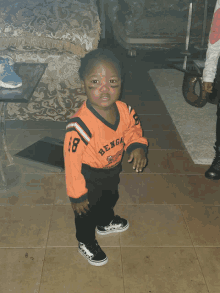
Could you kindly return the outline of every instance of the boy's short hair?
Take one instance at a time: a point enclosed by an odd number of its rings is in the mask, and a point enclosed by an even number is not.
[[[107,49],[98,48],[98,49],[92,51],[87,54],[82,58],[81,59],[81,65],[78,72],[79,72],[79,76],[82,82],[89,73],[92,68],[98,64],[103,61],[105,61],[113,63],[118,71],[118,74],[121,79],[122,79],[121,72],[121,66],[120,62],[115,56],[113,52]]]

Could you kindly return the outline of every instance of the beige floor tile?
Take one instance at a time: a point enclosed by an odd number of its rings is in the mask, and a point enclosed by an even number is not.
[[[48,240],[47,245],[48,247],[61,246],[61,247],[66,246],[73,246],[78,247],[78,242],[76,238],[75,218],[74,214],[70,205],[61,206],[55,205],[53,211],[53,215],[51,221]],[[118,233],[111,234],[104,236],[96,234],[97,240],[101,246],[105,246],[112,247],[116,246],[119,247],[120,245],[119,236]]]
[[[13,292],[19,293],[32,292],[39,292],[42,271],[45,252],[45,248],[35,249],[26,248],[18,249],[5,249],[1,248],[0,251],[0,259],[1,263],[0,270],[0,293]]]
[[[24,173],[28,174],[33,173],[35,174],[40,173],[40,174],[45,173],[60,173],[60,172],[59,168],[51,166],[45,164],[19,157],[18,157],[14,155],[18,153],[22,150],[20,149],[12,149],[14,150],[9,150],[9,152],[13,158],[15,164],[19,170],[20,173]],[[3,167],[5,170],[6,164],[10,163],[6,159],[2,161]],[[8,167],[5,171],[6,173],[11,171],[15,167],[11,166],[8,170]]]
[[[55,174],[21,174],[21,178],[19,183],[16,187],[12,187],[5,193],[0,193],[0,206],[15,206],[34,205],[53,204],[55,196],[55,187],[56,189],[55,183],[56,179]]]
[[[143,114],[168,114],[168,112],[163,102],[161,101],[144,101],[140,96],[136,95],[126,95],[124,99],[121,101],[126,103],[129,105],[134,108],[138,115]]]
[[[35,143],[45,137],[49,137],[64,140],[65,134],[65,130],[55,129],[46,130],[34,129],[7,129],[6,133],[7,145],[9,150],[13,150],[15,149],[22,150]],[[3,148],[1,144],[0,145],[0,149],[2,150]]]
[[[193,248],[154,248],[150,247],[146,248],[135,247],[122,247],[121,251],[122,255],[124,281],[125,293],[132,293],[160,292],[167,293],[194,293],[199,292],[204,293],[208,293],[208,291],[197,257]]]
[[[70,205],[70,201],[66,191],[66,184],[65,177],[65,173],[61,173],[63,174],[55,174],[56,178],[56,185],[55,196],[55,200],[54,204],[57,205]]]
[[[208,287],[210,293],[219,293],[220,291],[220,248],[208,248],[196,247],[195,250],[197,254],[203,274]]]
[[[144,131],[147,130],[153,130],[172,131],[176,131],[176,129],[169,115],[141,115],[138,113],[141,123],[142,128]]]
[[[149,150],[154,149],[170,149],[181,150],[185,150],[185,147],[179,135],[176,131],[166,131],[158,130],[155,130],[151,131],[144,131],[143,134],[144,137],[147,138],[149,145]]]
[[[220,206],[204,206],[203,203],[198,203],[195,205],[187,205],[180,206],[185,220],[194,246],[216,246],[220,247],[220,233],[219,229],[220,223],[220,216],[219,218],[220,210]]]
[[[115,292],[124,293],[121,258],[120,248],[107,248],[103,249],[109,259],[107,264],[101,267],[91,266],[88,262],[78,251],[77,247],[71,248],[48,248],[46,251],[45,260],[40,289],[39,293],[69,292],[74,293],[85,292],[98,293],[96,292],[109,293]]]
[[[119,192],[120,196],[117,204],[189,204],[201,203],[208,205],[220,205],[220,189],[219,182],[207,179],[206,179],[204,175],[192,175],[170,174],[125,174],[123,172],[120,176]]]
[[[37,120],[39,121],[29,120],[6,120],[6,128],[7,130],[14,129],[27,129],[31,130],[33,129],[42,130],[46,130],[46,129],[50,131],[52,129],[59,130],[57,129],[65,130],[66,128],[66,122],[55,121]]]
[[[149,150],[148,155],[148,164],[143,171],[143,173],[168,173],[189,174],[187,175],[194,174],[204,174],[207,169],[207,165],[195,165],[192,160],[187,151],[175,150]],[[129,163],[127,162],[129,158],[127,153],[125,153],[123,159],[122,166],[123,168],[122,173],[134,173],[133,166],[133,162]]]
[[[179,206],[169,205],[121,205],[117,204],[114,210],[116,214],[123,218],[127,219],[130,225],[128,230],[121,233],[121,247],[128,246],[192,246],[192,242],[191,240]]]
[[[0,247],[15,247],[20,248],[27,247],[31,248],[42,247],[46,246],[49,228],[51,218],[52,214],[52,206],[47,205],[37,206],[20,206],[19,205],[12,207],[8,207],[0,206],[1,239]]]

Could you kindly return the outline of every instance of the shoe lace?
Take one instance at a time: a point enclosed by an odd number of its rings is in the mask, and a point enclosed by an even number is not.
[[[113,220],[114,223],[119,224],[121,223],[121,219],[120,216],[116,215]]]
[[[91,244],[88,244],[86,245],[94,255],[99,251],[100,251],[100,247],[97,241],[98,240],[94,240]]]

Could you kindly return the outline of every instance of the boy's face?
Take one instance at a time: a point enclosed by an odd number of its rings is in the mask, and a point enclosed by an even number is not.
[[[118,72],[114,64],[107,62],[101,62],[92,68],[92,69],[89,73],[85,78],[84,82],[81,82],[83,91],[84,89],[89,100],[93,107],[97,110],[107,110],[111,109],[113,104],[117,101],[120,95],[121,87],[121,80],[118,75]]]

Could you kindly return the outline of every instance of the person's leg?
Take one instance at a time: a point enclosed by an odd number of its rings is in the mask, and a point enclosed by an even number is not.
[[[219,150],[220,146],[220,92],[219,94],[217,108],[217,116],[216,131],[216,141],[215,145],[217,149],[218,148]]]
[[[218,96],[217,113],[216,131],[216,140],[214,148],[216,153],[216,154],[211,166],[210,167],[205,173],[205,177],[209,179],[213,179],[216,180],[220,179],[220,86],[218,86]],[[220,75],[219,73],[219,77],[220,79]]]
[[[119,198],[118,188],[114,190],[103,190],[102,192],[102,196],[97,204],[96,223],[96,225],[101,226],[105,226],[109,224],[113,219],[115,215],[114,212],[114,208]]]
[[[75,217],[76,237],[78,241],[83,243],[85,244],[93,242],[95,239],[96,216],[97,211],[96,202],[99,202],[99,198],[103,195],[102,194],[101,190],[96,189],[93,185],[86,185],[89,187],[87,187],[89,191],[88,196],[89,206],[88,204],[89,210],[85,212],[87,213],[85,214],[83,213],[82,212],[80,216],[76,211],[74,211]]]

